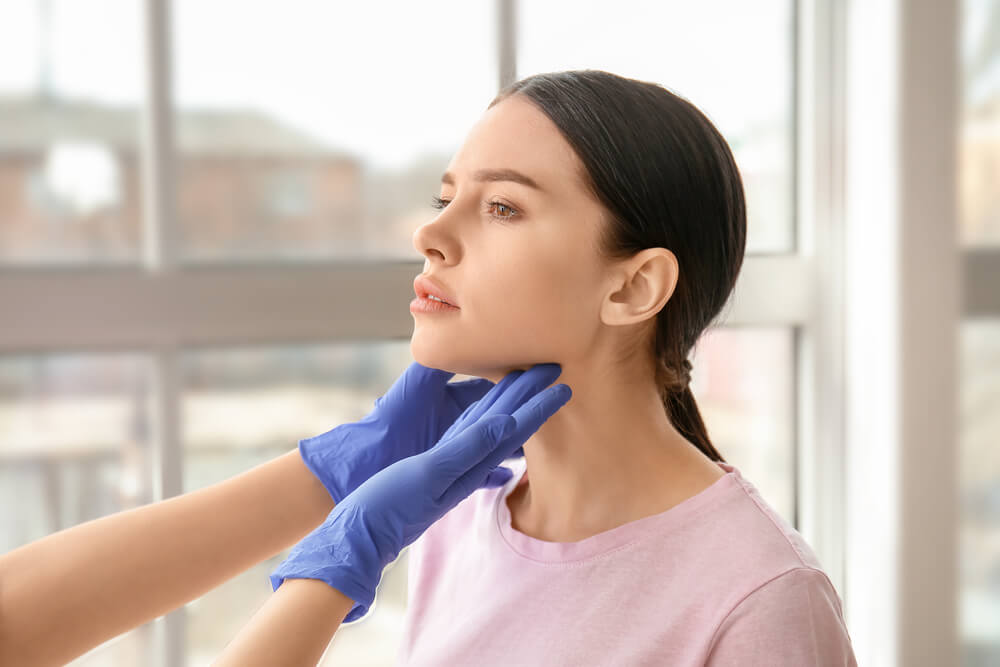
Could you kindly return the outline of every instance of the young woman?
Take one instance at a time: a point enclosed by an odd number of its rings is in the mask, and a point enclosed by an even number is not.
[[[419,228],[413,239],[442,298],[457,307],[417,316],[410,349],[418,363],[495,380],[513,363],[552,358],[575,397],[527,440],[508,484],[475,492],[424,533],[410,550],[408,610],[399,664],[720,665],[856,665],[839,597],[809,545],[713,447],[690,389],[688,353],[727,302],[742,265],[746,233],[745,201],[740,175],[727,143],[702,112],[662,86],[588,69],[530,76],[502,90],[472,129],[443,176],[436,218]]]

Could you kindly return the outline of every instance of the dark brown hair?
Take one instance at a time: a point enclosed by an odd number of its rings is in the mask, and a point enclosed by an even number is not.
[[[655,376],[667,414],[673,426],[712,460],[726,462],[712,444],[689,385],[690,376],[689,351],[722,310],[732,292],[743,262],[746,233],[745,199],[741,177],[728,144],[708,118],[691,103],[661,86],[598,70],[578,70],[538,74],[516,81],[500,91],[489,107],[512,95],[524,95],[551,119],[576,152],[585,168],[584,181],[607,210],[599,250],[608,259],[625,259],[644,249],[656,247],[671,249],[679,263],[679,277],[672,296],[657,315],[653,335],[649,336],[652,356],[656,361]]]

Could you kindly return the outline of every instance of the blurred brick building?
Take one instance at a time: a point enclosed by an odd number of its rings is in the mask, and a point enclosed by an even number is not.
[[[361,161],[266,115],[248,110],[179,112],[174,116],[177,146],[177,212],[182,256],[203,258],[240,256],[326,256],[362,243]],[[142,189],[139,116],[135,108],[119,108],[93,103],[36,96],[0,99],[0,262],[39,258],[74,260],[99,256],[104,260],[133,260],[138,256],[142,225]]]

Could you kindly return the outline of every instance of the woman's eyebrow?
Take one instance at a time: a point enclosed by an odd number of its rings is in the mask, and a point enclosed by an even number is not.
[[[505,168],[498,169],[483,169],[476,171],[473,175],[473,180],[480,182],[511,181],[533,188],[544,193],[544,189],[534,180],[528,176],[513,169]],[[449,172],[445,172],[441,180],[442,184],[454,185],[454,176]]]

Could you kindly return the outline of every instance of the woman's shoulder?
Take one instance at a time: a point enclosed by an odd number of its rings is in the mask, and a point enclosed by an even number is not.
[[[804,537],[788,520],[770,504],[756,486],[732,464],[719,463],[733,481],[707,514],[702,517],[701,524],[695,532],[696,550],[711,555],[704,560],[707,567],[724,568],[745,593],[775,578],[795,570],[811,571],[826,576],[823,567],[816,554]]]

